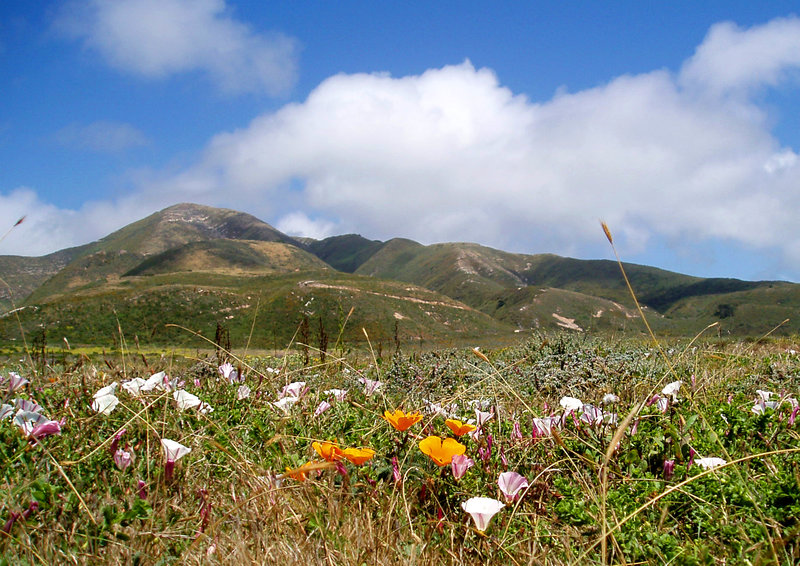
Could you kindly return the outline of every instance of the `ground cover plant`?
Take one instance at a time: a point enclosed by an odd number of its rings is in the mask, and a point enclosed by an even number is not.
[[[116,361],[37,369],[22,361],[1,371],[0,448],[0,563],[155,564],[189,563],[328,564],[796,563],[800,557],[800,445],[797,427],[800,361],[793,342],[726,342],[675,344],[664,350],[653,345],[563,334],[534,336],[516,346],[494,351],[463,349],[397,354],[382,361],[370,354],[328,352],[325,360],[294,354],[252,357],[224,351],[187,363],[124,356]]]

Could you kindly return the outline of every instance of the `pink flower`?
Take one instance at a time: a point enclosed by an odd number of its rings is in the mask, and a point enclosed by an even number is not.
[[[279,393],[278,398],[281,399],[285,397],[293,397],[300,398],[309,390],[306,386],[306,382],[303,381],[299,382],[293,382],[285,385]]]
[[[141,499],[145,499],[147,495],[147,490],[146,483],[142,480],[138,480],[137,489],[137,493],[139,498]]]
[[[114,454],[113,458],[116,466],[121,470],[123,470],[130,466],[132,462],[132,456],[131,452],[122,449],[118,449]]]
[[[30,383],[28,379],[22,377],[15,372],[11,371],[13,372],[9,372],[9,378],[0,381],[0,387],[5,388],[6,386],[6,382],[8,383],[7,388],[7,392],[9,395],[12,394],[19,389]]]
[[[673,477],[674,471],[675,463],[674,459],[664,460],[663,466],[664,474],[664,479],[669,480]]]
[[[28,436],[33,443],[42,438],[52,435],[61,434],[61,428],[65,422],[65,418],[61,421],[47,420],[36,425],[33,428]]]
[[[122,428],[115,434],[110,444],[109,449],[112,455],[117,451],[119,442],[122,436],[126,433],[126,429]]]
[[[365,378],[359,378],[358,381],[364,385],[364,391],[365,395],[370,396],[377,392],[383,385],[383,383],[377,380],[372,380]]]
[[[175,441],[168,439],[162,439],[161,442],[165,455],[166,460],[165,467],[165,481],[170,481],[172,478],[175,462],[187,454],[191,452],[191,448],[185,446]]]
[[[219,374],[231,384],[244,381],[243,377],[239,375],[238,370],[233,367],[229,362],[224,362],[218,369]]]
[[[475,464],[474,460],[462,454],[458,455],[453,455],[451,462],[451,468],[454,479],[459,480],[464,476],[467,470]]]
[[[504,472],[499,475],[498,482],[498,486],[508,502],[515,501],[519,496],[519,492],[524,489],[530,486],[526,478],[516,472]]]
[[[402,480],[402,476],[399,467],[397,456],[392,456],[392,472],[393,480],[396,484]]]
[[[512,432],[512,438],[516,440],[521,440],[523,439],[523,435],[521,431],[520,423],[518,422],[514,422]]]
[[[331,408],[331,404],[326,401],[321,401],[314,413],[314,417],[316,417],[320,415],[324,412]]]

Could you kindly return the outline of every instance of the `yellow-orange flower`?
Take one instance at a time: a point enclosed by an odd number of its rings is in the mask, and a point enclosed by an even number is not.
[[[286,467],[286,471],[282,476],[291,478],[301,482],[306,480],[308,476],[308,473],[316,469],[314,466],[314,462],[309,461],[299,467],[294,469]]]
[[[347,459],[352,463],[356,465],[360,465],[371,459],[375,455],[375,451],[369,448],[347,448],[341,451],[342,456]]]
[[[406,414],[402,410],[398,409],[391,413],[388,410],[384,412],[384,419],[390,423],[397,431],[404,431],[423,419],[422,415],[418,411],[416,412]]]
[[[343,457],[343,452],[336,443],[327,442],[327,441],[321,443],[316,441],[311,444],[314,449],[321,457],[330,462],[333,462],[339,460]]]
[[[419,442],[419,447],[422,452],[427,455],[439,466],[444,466],[450,464],[454,455],[459,455],[464,454],[467,447],[451,437],[443,439],[437,436],[430,436]]]
[[[463,423],[462,421],[455,419],[448,419],[444,422],[452,432],[457,436],[461,436],[469,433],[475,430],[477,426],[467,423]]]

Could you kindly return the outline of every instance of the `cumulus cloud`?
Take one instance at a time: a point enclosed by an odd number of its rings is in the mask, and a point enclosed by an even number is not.
[[[198,71],[206,72],[221,91],[234,94],[248,92],[278,94],[286,92],[294,83],[296,76],[297,42],[291,38],[279,33],[256,33],[248,26],[232,17],[223,0],[91,0],[83,4],[72,3],[62,11],[57,21],[57,28],[73,38],[81,39],[86,47],[97,51],[115,68],[149,78],[162,78],[171,74]]]
[[[800,202],[796,187],[800,172],[794,151],[779,144],[769,131],[770,119],[755,99],[725,97],[716,92],[723,79],[712,81],[702,93],[683,85],[698,72],[698,62],[710,63],[720,32],[713,30],[679,74],[662,71],[618,77],[599,87],[573,93],[561,91],[550,100],[535,103],[503,86],[491,69],[476,69],[468,62],[398,79],[386,74],[337,75],[323,82],[304,101],[258,117],[246,128],[214,137],[198,163],[158,189],[171,187],[200,196],[213,194],[223,189],[272,203],[263,213],[280,216],[280,198],[288,181],[300,179],[305,210],[344,229],[358,230],[376,237],[407,236],[422,241],[471,240],[509,249],[578,253],[598,237],[598,217],[607,220],[629,253],[643,250],[654,235],[690,246],[698,239],[715,238],[760,246],[779,246],[792,256],[800,247],[800,235],[792,211]],[[799,20],[793,19],[736,32],[741,59],[767,42],[789,45],[800,39]],[[770,71],[748,66],[726,84],[766,85],[799,63],[781,51],[763,61]]]
[[[132,195],[118,201],[101,201],[89,202],[76,210],[62,209],[43,201],[34,189],[27,187],[19,187],[5,193],[0,193],[0,234],[6,234],[0,243],[0,255],[40,256],[59,250],[92,242],[173,202],[156,198],[145,200],[139,195]],[[25,221],[15,226],[18,220],[23,217]]]
[[[732,22],[724,22],[712,26],[704,41],[684,66],[681,73],[681,80],[684,85],[696,87],[715,95],[768,86],[775,86],[789,74],[796,76],[800,63],[800,21],[797,17],[777,18],[764,25],[744,30]]]
[[[54,140],[61,145],[70,148],[105,153],[118,153],[131,148],[148,145],[149,141],[143,133],[130,124],[107,121],[100,121],[87,124],[71,124],[55,133]]]
[[[409,237],[425,243],[440,241],[474,241],[512,251],[551,252],[581,256],[606,247],[597,220],[607,220],[623,253],[643,252],[652,242],[667,242],[685,250],[707,241],[730,242],[756,249],[779,249],[786,260],[800,260],[800,230],[794,212],[800,205],[800,164],[794,148],[782,146],[769,129],[774,120],[755,92],[797,72],[800,62],[789,47],[800,41],[800,19],[788,18],[745,30],[725,25],[715,27],[677,74],[664,70],[617,77],[602,85],[578,92],[560,91],[549,100],[533,101],[508,89],[490,69],[475,68],[469,61],[400,78],[384,74],[341,74],[325,80],[303,101],[257,117],[247,127],[215,136],[193,166],[144,184],[136,198],[143,203],[171,198],[240,208],[297,233],[316,234],[359,232],[372,238]],[[720,45],[733,48],[738,62],[729,60]]]
[[[335,224],[329,221],[309,218],[304,212],[296,211],[285,215],[279,219],[276,225],[277,229],[289,235],[296,236],[308,237],[316,239],[322,239],[337,234]]]

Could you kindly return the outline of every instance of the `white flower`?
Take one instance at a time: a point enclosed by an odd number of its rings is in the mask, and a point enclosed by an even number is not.
[[[339,389],[330,389],[323,392],[324,395],[331,395],[338,401],[344,401],[345,398],[348,392],[347,390]]]
[[[769,401],[770,397],[775,394],[774,393],[769,391],[760,390],[756,390],[756,393],[759,398],[765,402]]]
[[[560,399],[559,405],[565,409],[565,413],[571,413],[580,410],[584,405],[582,401],[573,397],[565,396]]]
[[[191,408],[197,408],[199,412],[205,414],[213,411],[210,405],[202,401],[196,396],[182,389],[178,389],[173,393],[173,397],[176,402],[179,409],[184,410]]]
[[[288,396],[282,398],[278,401],[271,404],[288,414],[289,411],[292,406],[299,401],[299,397],[294,397]]]
[[[485,497],[474,497],[469,499],[461,504],[463,510],[471,515],[477,530],[482,532],[486,530],[491,519],[495,514],[505,507],[503,503],[494,499]]]
[[[488,412],[482,411],[477,408],[475,410],[476,419],[476,423],[478,427],[482,427],[484,424],[494,416],[494,412]]]
[[[247,385],[241,385],[237,390],[237,398],[238,400],[242,400],[247,398],[250,396],[251,390]]]
[[[107,395],[111,395],[115,394],[118,384],[119,383],[115,381],[109,385],[102,388],[95,393],[93,397],[96,399]]]
[[[473,409],[477,408],[483,410],[489,409],[492,401],[489,399],[484,399],[480,400],[471,400],[466,403],[466,406]]]
[[[175,441],[165,438],[160,441],[165,454],[165,458],[169,461],[174,462],[191,452],[191,448],[185,446]]]
[[[3,404],[0,408],[0,420],[7,418],[12,418],[14,414],[14,406],[7,404]]]
[[[162,390],[165,389],[164,380],[165,382],[166,374],[163,370],[150,376],[144,383],[140,385],[139,390],[142,391],[150,391],[154,389],[158,389]]]
[[[556,428],[561,420],[557,417],[545,417],[541,418],[533,418],[532,422],[534,435],[537,437],[547,437],[552,436],[552,428],[555,424]]]
[[[27,411],[20,409],[17,412],[13,420],[14,424],[20,428],[25,436],[29,436],[33,429],[38,425],[47,422],[49,419],[40,413],[37,412]]]
[[[672,401],[673,403],[677,401],[677,394],[680,389],[683,382],[680,380],[669,383],[665,386],[662,391],[662,395],[668,395],[672,397]]]
[[[498,486],[508,502],[516,499],[518,494],[521,490],[529,487],[529,483],[525,477],[516,472],[508,471],[500,474],[498,478]]]
[[[16,408],[20,410],[28,412],[41,413],[43,408],[35,402],[27,399],[15,398],[13,401]]]
[[[620,398],[616,395],[612,393],[606,393],[602,399],[602,403],[605,404],[614,404],[619,402]]]
[[[103,396],[95,398],[91,406],[93,410],[101,414],[106,415],[110,414],[116,407],[119,403],[119,399],[113,394],[108,394]]]
[[[229,383],[233,383],[238,380],[238,371],[228,362],[224,362],[218,369],[219,374],[225,379],[229,380]]]
[[[705,469],[711,469],[726,464],[726,461],[724,459],[716,457],[708,457],[706,458],[698,458],[694,460],[694,463],[700,466]]]
[[[142,388],[147,382],[142,378],[137,377],[125,382],[121,384],[122,388],[129,393],[132,397],[139,397],[141,394]]]
[[[19,389],[30,383],[29,380],[12,371],[13,372],[9,372],[9,378],[0,380],[0,388],[7,390],[7,393],[12,394]],[[6,387],[6,380],[8,384]]]

